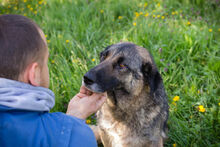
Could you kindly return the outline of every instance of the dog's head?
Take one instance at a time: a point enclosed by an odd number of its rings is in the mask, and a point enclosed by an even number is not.
[[[109,46],[100,54],[100,63],[89,71],[84,75],[84,83],[87,88],[95,92],[103,92],[107,91],[109,95],[110,94],[138,96],[143,89],[147,86],[149,89],[149,93],[153,94],[157,90],[158,86],[161,82],[161,77],[157,69],[152,57],[148,51],[144,48],[143,48],[131,43],[125,42],[124,43],[120,43]]]

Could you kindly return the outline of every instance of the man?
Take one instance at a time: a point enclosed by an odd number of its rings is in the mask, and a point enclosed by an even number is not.
[[[98,110],[102,106],[106,99],[106,94],[99,94],[91,92],[82,86],[79,93],[70,101],[66,115],[60,112],[52,113],[48,113],[54,105],[55,101],[53,92],[48,89],[49,85],[49,75],[47,63],[49,54],[47,44],[42,30],[32,21],[24,16],[16,15],[1,15],[0,18],[0,146],[6,147],[11,146],[15,147],[18,146],[51,146],[55,147],[78,146],[97,146],[95,137],[92,131],[85,123],[85,119],[90,115]]]

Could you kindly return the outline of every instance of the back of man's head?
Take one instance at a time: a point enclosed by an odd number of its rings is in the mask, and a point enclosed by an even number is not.
[[[19,79],[19,75],[22,74],[29,64],[33,62],[37,62],[41,63],[42,62],[44,57],[43,55],[45,51],[46,45],[45,41],[42,38],[42,34],[39,32],[41,31],[39,27],[34,22],[27,18],[23,16],[19,15],[0,15],[0,77],[14,80],[18,80]]]

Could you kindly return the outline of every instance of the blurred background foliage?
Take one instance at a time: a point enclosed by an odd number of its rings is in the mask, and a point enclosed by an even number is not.
[[[152,54],[163,78],[168,97],[170,108],[170,115],[168,123],[169,129],[168,139],[164,146],[220,146],[220,116],[219,112],[220,102],[220,0],[49,0],[0,0],[0,14],[18,14],[26,16],[34,20],[43,30],[47,39],[50,52],[49,66],[50,70],[50,87],[54,92],[56,96],[56,104],[51,112],[59,111],[65,112],[69,101],[79,90],[81,84],[82,76],[91,68],[99,63],[99,53],[107,46],[122,41],[128,41],[147,48]],[[92,115],[85,121],[89,124],[96,124],[96,116]]]

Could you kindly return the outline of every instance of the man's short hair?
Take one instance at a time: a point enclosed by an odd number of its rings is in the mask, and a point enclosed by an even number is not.
[[[18,80],[19,76],[27,67],[30,63],[37,61],[43,61],[46,45],[45,41],[43,40],[39,31],[41,27],[38,27],[36,23],[26,17],[19,15],[0,15],[0,77],[14,80]]]

